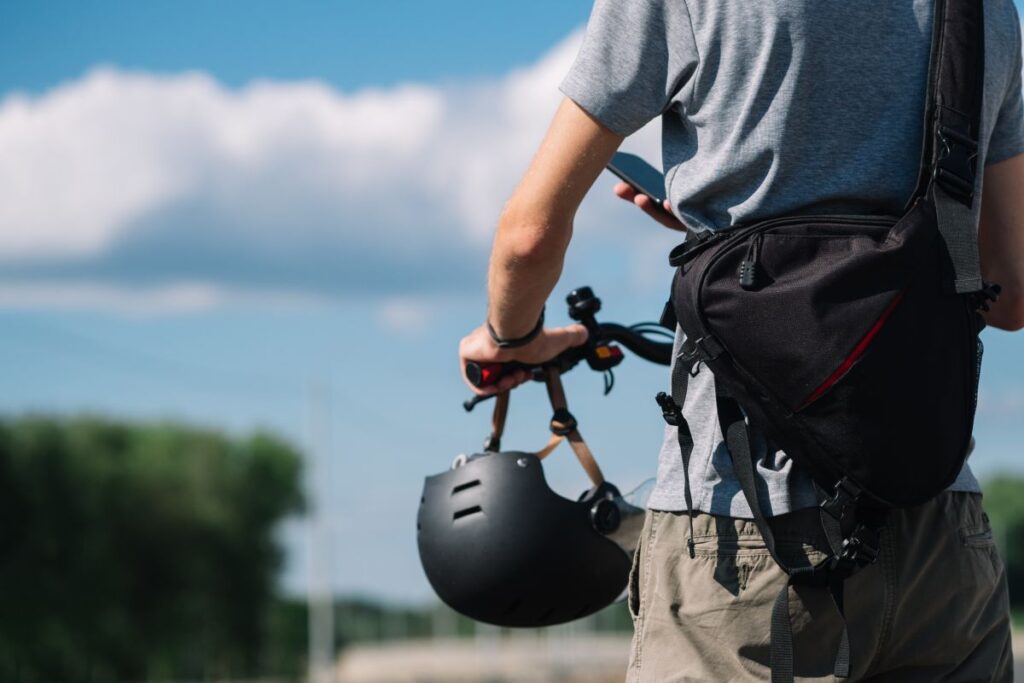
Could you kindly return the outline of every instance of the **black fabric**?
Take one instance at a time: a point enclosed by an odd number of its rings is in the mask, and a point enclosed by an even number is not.
[[[792,633],[789,611],[789,592],[790,584],[787,582],[778,595],[773,605],[771,617],[771,683],[792,683],[794,676]]]
[[[671,299],[675,318],[687,338],[673,374],[673,418],[678,424],[684,464],[688,464],[693,441],[681,412],[689,368],[705,367],[715,374],[719,417],[737,477],[770,554],[791,578],[772,607],[772,683],[793,681],[792,635],[788,612],[790,586],[828,591],[842,617],[844,579],[876,559],[885,508],[914,506],[933,498],[953,482],[967,455],[973,426],[981,358],[979,293],[993,290],[980,277],[974,212],[977,146],[984,72],[982,3],[977,0],[937,0],[919,185],[903,216],[788,216],[689,241],[674,249],[669,261],[676,269]],[[814,567],[789,567],[780,558],[757,491],[747,422],[788,453],[833,500],[823,507],[822,523],[833,554]],[[835,676],[848,676],[852,662],[848,635],[844,627],[835,662]],[[692,509],[687,478],[687,506]]]
[[[684,498],[687,511],[689,527],[689,536],[687,540],[688,553],[692,559],[695,555],[695,544],[693,528],[693,517],[694,513],[689,475],[689,466],[694,444],[691,430],[688,423],[683,416],[683,408],[687,391],[687,380],[692,368],[686,357],[689,347],[685,346],[674,360],[672,371],[672,392],[671,401],[674,423],[677,428],[677,436],[683,465],[684,479]]]
[[[957,293],[977,292],[983,287],[976,238],[973,205],[976,185],[978,142],[984,78],[984,36],[983,3],[964,0],[945,0],[937,3],[935,23],[939,26],[938,49],[932,62],[934,96],[931,126],[931,169],[937,225],[949,255],[947,286]]]
[[[735,474],[754,517],[754,521],[772,558],[790,577],[777,596],[772,610],[770,659],[773,683],[792,683],[794,674],[794,660],[792,628],[789,616],[789,592],[791,585],[800,584],[828,590],[840,617],[844,621],[833,670],[835,676],[842,678],[849,676],[850,664],[849,640],[843,605],[843,582],[845,575],[833,570],[834,556],[838,554],[843,540],[827,531],[834,555],[811,567],[790,567],[778,551],[771,525],[765,516],[755,480],[753,453],[745,417],[726,387],[716,382],[716,397],[718,414],[727,446],[733,461]]]
[[[718,415],[724,437],[734,465],[734,472],[753,515],[755,522],[770,555],[788,575],[792,571],[777,552],[773,531],[765,518],[755,480],[753,456],[745,419],[737,403],[722,384],[716,382],[716,398]],[[770,660],[772,675],[772,683],[789,683],[793,681],[794,669],[791,625],[789,615],[789,589],[792,582],[788,581],[775,599],[771,621],[771,639]]]
[[[974,162],[983,79],[983,8],[974,0],[938,0],[926,112],[926,135],[922,163],[922,184],[904,217],[860,216],[784,217],[682,245],[669,258],[678,268],[672,296],[677,319],[689,339],[719,348],[702,360],[731,387],[747,414],[780,445],[800,458],[820,486],[828,488],[844,474],[860,484],[879,504],[906,506],[922,503],[953,481],[962,464],[973,424],[978,328],[971,296],[955,296],[980,290],[973,203]],[[917,453],[929,453],[929,466],[919,467]],[[757,275],[744,283],[738,273]]]

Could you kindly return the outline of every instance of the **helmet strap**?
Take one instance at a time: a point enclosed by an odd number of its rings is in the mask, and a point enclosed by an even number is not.
[[[604,476],[590,449],[579,432],[576,419],[569,411],[560,372],[555,366],[547,366],[545,370],[545,381],[550,402],[553,409],[553,415],[550,422],[551,437],[545,447],[535,453],[536,457],[542,460],[552,453],[563,440],[567,440],[582,467],[595,487],[604,483]],[[492,420],[491,432],[485,441],[484,452],[495,453],[501,451],[501,440],[505,426],[509,403],[509,390],[496,394]]]
[[[492,423],[491,432],[484,442],[484,452],[496,452],[500,451],[501,445],[501,440],[505,426],[509,402],[509,393],[507,390],[496,395],[495,400],[494,409],[492,415]]]
[[[545,369],[545,381],[553,412],[550,426],[553,436],[546,447],[537,454],[538,458],[543,458],[553,450],[563,438],[567,439],[581,465],[595,487],[605,482],[603,474],[592,453],[579,432],[576,419],[569,411],[560,372],[556,367],[550,366]]]

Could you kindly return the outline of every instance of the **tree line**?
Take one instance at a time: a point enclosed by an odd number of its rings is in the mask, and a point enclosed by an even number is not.
[[[84,681],[207,680],[269,676],[298,680],[304,676],[307,647],[307,614],[304,600],[279,594],[278,582],[283,556],[275,531],[282,520],[305,510],[300,452],[281,438],[264,432],[236,438],[214,430],[173,423],[129,422],[96,417],[66,418],[38,416],[0,419],[0,643],[0,681]],[[349,598],[335,602],[335,647],[340,650],[353,643],[412,638],[465,637],[478,633],[477,625],[439,605],[408,607],[383,604],[371,599]],[[985,482],[985,505],[1007,567],[1012,604],[1024,612],[1024,475],[1003,475]],[[583,630],[628,633],[632,624],[621,602],[588,619]]]

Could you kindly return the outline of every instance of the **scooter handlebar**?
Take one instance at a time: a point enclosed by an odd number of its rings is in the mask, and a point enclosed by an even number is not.
[[[474,361],[467,361],[465,368],[466,377],[472,386],[479,388],[483,388],[495,385],[504,376],[510,372],[522,369],[532,369],[531,367],[515,361],[503,363],[478,363]]]
[[[618,342],[637,355],[651,362],[662,365],[670,365],[671,359],[672,343],[655,341],[638,331],[616,323],[598,323],[597,332],[584,346],[571,347],[558,356],[544,363],[529,365],[517,361],[481,363],[470,361],[466,362],[465,371],[466,377],[474,387],[481,388],[493,386],[510,372],[525,370],[537,377],[543,372],[544,368],[554,365],[564,372],[572,368],[587,356],[588,350],[594,346],[609,342]]]

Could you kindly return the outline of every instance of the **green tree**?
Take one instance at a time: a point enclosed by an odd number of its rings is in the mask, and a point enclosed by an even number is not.
[[[984,505],[991,522],[994,534],[1006,565],[1011,604],[1018,610],[1024,608],[1024,477],[1011,475],[1002,475],[988,480],[983,487],[984,493]]]
[[[265,433],[234,440],[216,432],[169,424],[129,424],[97,418],[65,419],[33,417],[0,420],[0,619],[0,680],[114,681],[174,677],[240,676],[263,673],[266,635],[273,622],[272,604],[282,552],[274,538],[274,529],[283,517],[302,510],[300,458],[295,449]]]

